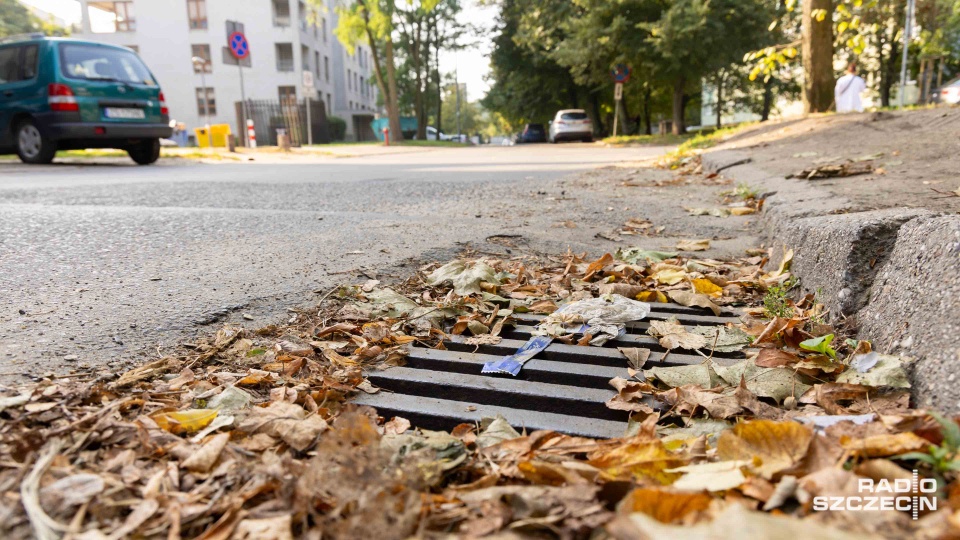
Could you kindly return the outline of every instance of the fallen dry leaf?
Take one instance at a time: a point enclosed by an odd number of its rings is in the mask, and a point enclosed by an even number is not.
[[[736,425],[732,430],[722,433],[717,444],[717,456],[723,460],[745,460],[751,463],[749,467],[755,470],[763,477],[769,479],[778,473],[795,465],[805,456],[813,436],[811,429],[798,423],[790,421],[754,420]]]

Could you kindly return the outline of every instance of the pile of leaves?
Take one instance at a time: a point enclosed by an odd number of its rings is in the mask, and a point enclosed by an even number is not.
[[[960,529],[956,477],[960,429],[953,421],[910,408],[904,359],[872,351],[869,343],[844,339],[814,297],[793,298],[781,292],[790,285],[789,254],[779,268],[766,272],[766,253],[734,261],[685,258],[677,253],[626,249],[591,261],[572,254],[557,259],[463,260],[425,266],[417,276],[388,288],[376,280],[331,290],[314,313],[299,312],[287,325],[250,330],[229,326],[179,355],[157,359],[113,379],[52,378],[0,395],[0,527],[8,538],[346,538],[513,534],[563,538],[726,537],[734,528],[758,537],[852,538],[956,535]],[[674,320],[650,322],[648,332],[667,350],[702,355],[702,364],[647,368],[648,349],[623,349],[625,377],[612,380],[609,407],[624,412],[624,438],[595,440],[548,431],[519,432],[502,417],[454,427],[449,433],[419,430],[404,418],[380,418],[372,408],[350,405],[352,394],[377,391],[363,374],[402,365],[409,344],[442,348],[445,334],[464,334],[476,345],[495,342],[516,313],[554,313],[562,304],[605,295],[698,307],[718,313],[736,307],[743,315],[741,325],[688,327]],[[856,495],[861,478],[892,482],[911,478],[913,468],[937,482],[938,512],[923,511],[915,522],[909,512],[815,512],[816,498]],[[557,340],[589,347],[590,336],[562,335]]]

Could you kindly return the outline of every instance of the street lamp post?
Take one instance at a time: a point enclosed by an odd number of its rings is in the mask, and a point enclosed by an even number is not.
[[[912,28],[914,23],[913,19],[914,15],[914,0],[908,0],[905,9],[905,23],[903,35],[902,58],[901,63],[900,84],[898,100],[899,108],[903,108],[905,104],[905,91],[907,82],[908,74],[907,64],[909,59],[909,54],[908,50],[911,37]]]
[[[192,58],[192,62],[195,68],[200,71],[201,77],[203,100],[203,106],[205,121],[205,128],[208,138],[208,143],[211,150],[213,149],[213,142],[210,124],[210,119],[208,101],[208,93],[205,81],[205,73],[208,62],[204,59],[200,57],[194,56]]]

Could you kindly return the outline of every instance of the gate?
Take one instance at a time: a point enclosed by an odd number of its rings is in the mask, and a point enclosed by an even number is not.
[[[268,146],[277,146],[277,130],[284,129],[289,136],[292,147],[306,145],[308,141],[307,130],[307,99],[294,101],[264,100],[250,100],[235,103],[238,129],[236,133],[247,134],[246,119],[250,117],[254,122],[257,145]],[[313,144],[325,144],[330,142],[324,101],[309,100]],[[240,137],[245,147],[247,143],[246,136]]]

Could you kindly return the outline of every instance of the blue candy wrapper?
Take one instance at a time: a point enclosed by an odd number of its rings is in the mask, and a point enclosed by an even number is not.
[[[514,354],[495,361],[486,362],[482,369],[482,373],[506,373],[515,376],[519,373],[524,363],[548,347],[553,340],[552,336],[534,336],[521,346]]]

